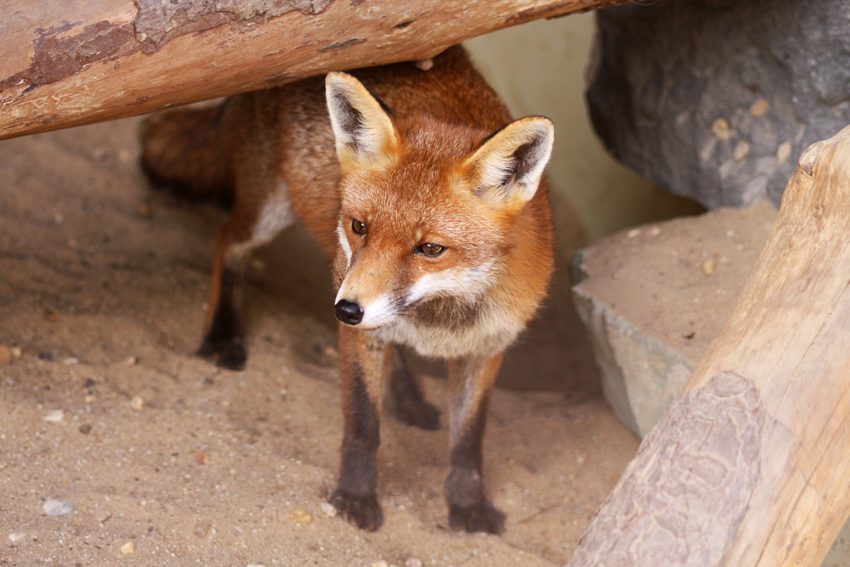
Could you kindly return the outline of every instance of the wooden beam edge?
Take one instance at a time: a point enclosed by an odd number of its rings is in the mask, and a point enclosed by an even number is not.
[[[320,73],[406,61],[426,59],[455,44],[475,36],[541,18],[552,18],[624,3],[626,0],[589,0],[549,1],[509,0],[497,3],[450,0],[438,3],[421,0],[404,2],[324,0],[314,12],[290,11],[258,21],[212,20],[216,25],[201,30],[185,24],[181,33],[156,38],[149,21],[143,29],[138,12],[113,10],[112,19],[76,27],[62,23],[62,14],[33,26],[33,53],[29,65],[0,79],[0,139],[145,113],[165,107],[190,103],[281,84]],[[9,30],[18,38],[28,36],[27,31]],[[167,28],[172,22],[155,22]]]

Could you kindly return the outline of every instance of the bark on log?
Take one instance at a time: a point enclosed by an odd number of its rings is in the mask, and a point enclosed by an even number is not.
[[[186,0],[177,3],[154,0],[71,0],[55,3],[42,0],[6,0],[0,7],[0,139],[59,128],[144,113],[169,105],[182,104],[275,85],[324,72],[432,57],[447,47],[474,36],[543,17],[552,17],[618,4],[625,0],[443,0],[439,2],[420,0]]]
[[[691,566],[766,567],[819,565],[850,513],[850,297],[850,126],[829,140],[817,143],[804,152],[787,187],[775,227],[729,320],[691,377],[684,392],[642,444],[635,459],[583,535],[569,566]]]

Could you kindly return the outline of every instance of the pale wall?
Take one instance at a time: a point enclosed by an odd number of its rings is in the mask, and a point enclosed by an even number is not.
[[[620,229],[683,214],[693,213],[699,210],[693,204],[661,192],[651,184],[612,159],[592,132],[584,100],[585,80],[584,75],[592,45],[594,30],[593,13],[586,13],[550,21],[542,20],[507,29],[465,42],[477,66],[506,101],[516,117],[537,114],[551,118],[555,122],[556,138],[553,156],[547,171],[553,189],[566,198],[577,213],[589,239],[594,240]]]

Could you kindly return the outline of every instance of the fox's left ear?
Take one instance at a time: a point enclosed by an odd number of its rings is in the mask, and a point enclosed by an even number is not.
[[[326,98],[336,143],[337,153],[342,167],[382,165],[384,161],[391,159],[397,146],[398,138],[394,125],[390,117],[390,110],[358,80],[349,74],[333,71],[326,76]]]
[[[554,139],[554,125],[549,119],[542,117],[527,117],[511,123],[491,136],[464,162],[463,169],[467,177],[473,184],[476,195],[495,204],[523,204],[532,198],[537,190],[545,167],[550,157]]]

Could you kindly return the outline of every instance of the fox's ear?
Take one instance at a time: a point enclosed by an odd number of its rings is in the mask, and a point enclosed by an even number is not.
[[[348,73],[332,72],[326,76],[326,98],[336,143],[337,153],[342,167],[379,165],[393,157],[398,141],[397,134],[391,118],[389,108],[359,81]]]
[[[531,199],[536,192],[546,165],[550,157],[554,139],[554,126],[549,119],[542,117],[527,117],[511,123],[488,138],[465,162],[463,166],[465,174],[474,187],[476,195],[495,204],[524,203]]]

